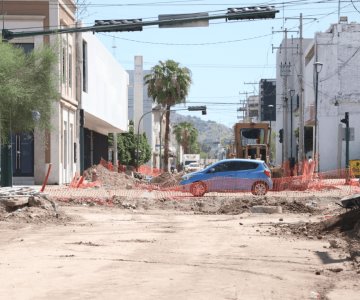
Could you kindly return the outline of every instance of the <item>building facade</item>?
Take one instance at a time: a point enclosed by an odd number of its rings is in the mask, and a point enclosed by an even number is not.
[[[107,140],[106,135],[110,132],[127,131],[127,101],[127,75],[91,35],[84,34],[84,40],[79,33],[46,35],[40,34],[23,38],[16,38],[9,41],[21,46],[27,51],[45,44],[51,44],[58,54],[58,62],[54,71],[58,79],[58,87],[59,97],[58,101],[54,102],[51,120],[52,127],[44,133],[37,130],[33,133],[19,133],[13,136],[13,184],[41,184],[50,165],[51,169],[48,184],[65,184],[70,182],[75,174],[82,171],[81,161],[87,161],[89,165],[93,163],[98,163],[96,153],[107,156]],[[13,31],[40,31],[61,28],[71,28],[76,26],[76,6],[74,0],[52,0],[22,1],[8,0],[2,2],[1,6],[3,18],[0,27]],[[102,55],[101,63],[95,51],[100,51]],[[84,124],[84,131],[80,130],[80,118]],[[84,45],[88,46],[83,52]],[[110,75],[115,72],[116,77]],[[84,139],[80,139],[82,132]]]
[[[313,140],[313,151],[319,162],[319,171],[325,171],[345,168],[345,126],[341,121],[345,116],[345,112],[349,113],[349,123],[351,131],[349,146],[349,156],[350,160],[360,159],[360,87],[358,83],[360,79],[360,23],[348,23],[345,18],[340,18],[346,22],[332,24],[326,32],[316,32],[313,42],[305,49],[305,84],[304,88],[305,94],[305,125],[313,126],[312,136]],[[315,131],[315,121],[317,117],[317,127]]]
[[[283,130],[283,143],[276,142],[276,163],[280,164],[287,161],[294,157],[296,161],[316,157],[319,163],[317,168],[319,172],[345,168],[345,126],[340,121],[345,117],[345,112],[349,112],[351,132],[350,137],[350,160],[360,159],[360,133],[357,129],[360,124],[358,116],[360,112],[360,89],[357,83],[360,73],[360,63],[357,58],[360,46],[360,24],[343,22],[336,24],[332,24],[326,32],[319,32],[315,34],[313,39],[302,39],[303,55],[301,55],[299,39],[283,41],[277,52],[277,87],[276,110],[277,115],[276,132]],[[299,131],[303,125],[303,145],[301,146]],[[299,150],[300,146],[302,150],[302,158]],[[301,108],[304,112],[301,117]]]
[[[108,135],[111,133],[120,133],[128,130],[128,93],[129,77],[126,71],[116,60],[113,56],[99,40],[98,38],[91,33],[82,33],[79,47],[80,57],[83,59],[78,63],[82,66],[81,87],[81,98],[79,107],[83,112],[83,123],[84,169],[100,162],[101,158],[107,160],[109,148],[108,141]]]
[[[300,118],[301,102],[304,98],[303,87],[301,82],[304,77],[304,57],[301,53],[301,43],[304,50],[312,41],[312,39],[302,39],[302,44],[299,39],[291,39],[284,39],[277,51],[276,60],[277,71],[276,72],[276,81],[277,85],[276,94],[276,103],[275,107],[276,121],[272,131],[276,133],[275,143],[276,155],[275,163],[278,165],[289,163],[293,164],[302,159],[299,147],[305,148],[307,153],[309,147],[311,147],[306,138],[303,146],[299,141],[299,135],[301,123]],[[304,133],[308,133],[304,125]],[[280,140],[280,131],[282,136],[282,140]]]

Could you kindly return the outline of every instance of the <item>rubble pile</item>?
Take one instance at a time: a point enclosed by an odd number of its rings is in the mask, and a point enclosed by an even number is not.
[[[0,188],[0,221],[5,221],[33,223],[59,222],[69,219],[61,214],[60,213],[58,207],[55,202],[48,198],[46,194],[41,193],[29,187],[18,187],[16,188]]]
[[[300,201],[295,200],[290,202],[286,201],[281,201],[280,204],[283,207],[284,211],[295,213],[310,213],[312,214],[318,211],[318,212],[321,211],[317,209],[317,205],[315,201],[304,203]]]
[[[114,189],[119,188],[128,188],[133,185],[138,181],[131,176],[124,173],[120,173],[108,170],[108,169],[100,164],[89,168],[84,173],[84,179],[88,181],[93,181],[98,180],[104,188],[105,187]]]
[[[165,172],[160,175],[151,179],[150,183],[164,188],[171,187],[178,185],[181,180],[183,173],[178,173],[174,174],[167,172]]]
[[[293,224],[281,223],[273,225],[275,226],[280,234],[291,234],[299,237],[303,237],[311,239],[328,239],[330,248],[346,248],[350,255],[350,257],[354,262],[356,267],[360,268],[360,209],[354,209],[319,222],[313,222]]]

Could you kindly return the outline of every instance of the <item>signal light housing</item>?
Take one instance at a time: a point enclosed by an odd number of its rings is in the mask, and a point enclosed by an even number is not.
[[[276,13],[280,11],[276,10],[274,6],[256,6],[254,7],[230,8],[227,9],[227,13],[228,17],[225,19],[229,20],[233,20],[252,19],[260,19],[275,18]]]
[[[112,32],[119,31],[117,32],[126,31],[130,32],[135,31],[142,31],[143,26],[142,25],[142,19],[121,19],[119,20],[95,20],[95,24],[94,27],[100,27],[93,30],[96,32]],[[115,26],[119,26],[118,28]]]

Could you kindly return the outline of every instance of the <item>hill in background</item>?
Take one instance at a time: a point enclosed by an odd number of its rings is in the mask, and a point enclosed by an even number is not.
[[[226,126],[218,123],[214,121],[206,121],[202,120],[198,117],[190,116],[186,116],[175,113],[171,113],[170,121],[172,125],[174,125],[183,122],[188,122],[192,124],[198,131],[198,140],[200,145],[208,145],[208,146],[220,143],[223,145],[228,143],[232,139],[233,133],[233,129]]]

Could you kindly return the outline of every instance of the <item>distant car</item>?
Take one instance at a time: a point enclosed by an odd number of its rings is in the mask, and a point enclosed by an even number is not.
[[[208,192],[223,192],[227,191],[231,192],[240,191],[250,191],[255,195],[265,195],[269,189],[272,189],[273,184],[271,178],[271,172],[265,162],[260,160],[246,159],[225,159],[211,165],[202,170],[184,175],[180,184],[183,186],[181,190],[190,192],[195,196],[202,196]]]
[[[194,162],[189,164],[185,167],[185,171],[188,172],[193,172],[201,170],[201,167],[199,163]]]

